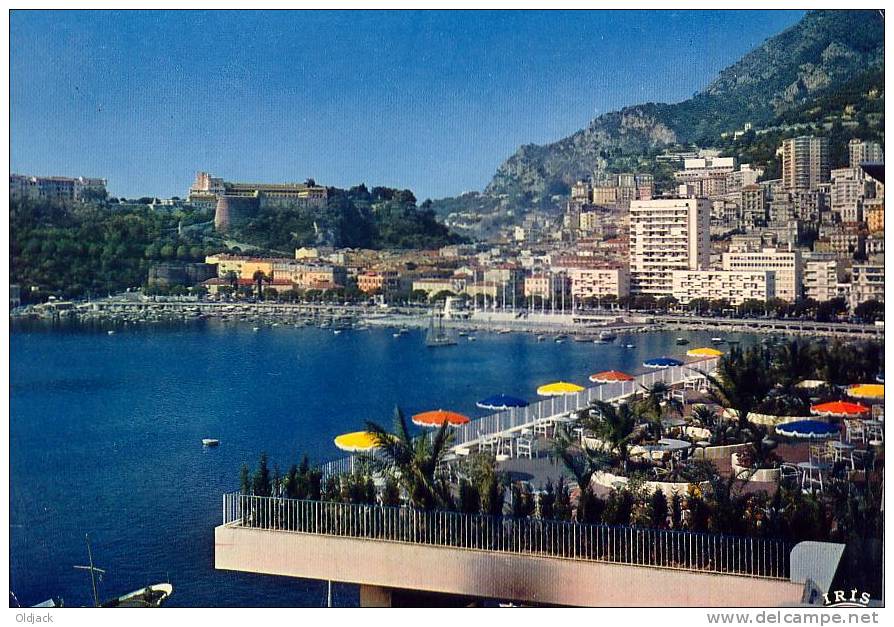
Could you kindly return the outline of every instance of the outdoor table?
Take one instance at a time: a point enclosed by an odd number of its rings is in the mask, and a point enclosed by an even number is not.
[[[691,442],[684,440],[668,438],[661,439],[658,443],[664,445],[666,451],[670,452],[671,456],[671,463],[673,466],[673,460],[682,461],[684,451],[689,451],[693,446]]]
[[[853,445],[848,443],[838,441],[834,441],[829,444],[833,450],[835,461],[848,461],[850,464],[852,469],[855,469],[855,462],[853,456],[853,451],[857,448]]]
[[[661,425],[666,429],[670,430],[679,429],[685,426],[687,423],[684,419],[680,418],[668,418],[661,421]]]
[[[654,461],[652,454],[655,452],[663,452],[667,451],[667,447],[659,441],[658,443],[644,444],[640,446],[648,453],[648,458],[650,461]]]
[[[823,491],[823,483],[822,474],[830,468],[829,464],[824,462],[801,462],[796,465],[802,473],[801,484],[802,490],[805,489],[805,483],[809,482],[811,487],[814,480],[813,472],[816,472],[820,491]]]
[[[575,427],[571,430],[577,437],[577,438],[582,446],[583,443],[583,439],[584,429],[583,427]]]

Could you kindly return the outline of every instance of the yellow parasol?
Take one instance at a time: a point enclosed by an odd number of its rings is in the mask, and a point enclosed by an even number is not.
[[[349,452],[368,452],[378,447],[378,436],[372,432],[364,431],[359,431],[340,435],[334,439],[335,445],[340,449]]]
[[[848,395],[855,398],[866,399],[884,399],[884,384],[855,384],[848,387]]]
[[[722,356],[723,352],[714,348],[708,347],[701,347],[688,350],[686,355],[690,357],[704,357],[709,358]]]
[[[571,383],[560,381],[544,385],[537,388],[537,394],[541,396],[559,396],[581,392],[585,389],[581,386]]]

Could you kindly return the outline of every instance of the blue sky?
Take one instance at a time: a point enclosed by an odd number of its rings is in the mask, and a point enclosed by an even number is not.
[[[106,176],[113,196],[184,196],[196,170],[206,170],[230,180],[299,181],[312,176],[320,183],[345,187],[362,182],[413,189],[419,198],[453,195],[485,186],[499,164],[522,144],[551,142],[576,131],[599,113],[646,101],[678,102],[705,86],[718,72],[769,37],[799,21],[802,11],[384,12],[12,12],[10,22],[11,90],[11,168],[15,173]]]

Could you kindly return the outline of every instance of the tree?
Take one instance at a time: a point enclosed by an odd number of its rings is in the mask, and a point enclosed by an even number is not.
[[[769,371],[769,356],[766,349],[754,347],[744,352],[739,347],[733,347],[728,354],[721,358],[715,373],[711,374],[701,371],[711,386],[710,394],[720,404],[735,411],[740,428],[744,429],[749,427],[748,416],[766,397],[774,383]]]
[[[669,511],[667,498],[660,488],[656,487],[649,500],[649,505],[650,523],[653,528],[666,528],[668,525]]]
[[[696,298],[691,300],[690,299],[688,306],[690,311],[694,312],[698,315],[701,315],[709,310],[710,306],[710,301],[706,298]]]
[[[573,476],[579,488],[579,497],[577,511],[577,522],[596,522],[601,517],[602,509],[602,502],[593,494],[592,478],[595,473],[610,467],[611,463],[609,456],[602,452],[596,452],[582,449],[570,439],[566,433],[560,430],[557,434],[554,450],[556,454]]]
[[[254,273],[252,278],[256,285],[257,295],[258,300],[262,300],[262,284],[265,282],[270,282],[273,280],[267,276],[262,270],[256,270]]]
[[[746,299],[739,307],[740,314],[751,315],[764,315],[767,311],[767,302],[756,299]]]
[[[262,452],[260,456],[258,468],[255,473],[252,479],[252,494],[256,496],[261,496],[265,497],[271,495],[271,483],[270,472],[268,466],[268,457],[266,452]]]
[[[413,506],[420,509],[429,510],[439,507],[447,507],[451,502],[450,487],[436,472],[439,465],[448,451],[452,435],[446,422],[434,433],[433,437],[412,438],[403,411],[397,406],[394,416],[394,433],[389,432],[377,423],[371,421],[367,421],[367,430],[374,435],[377,446],[377,455],[366,458],[371,467],[396,476],[399,483],[408,495]]]
[[[867,300],[857,305],[854,310],[854,314],[856,318],[865,323],[875,322],[884,319],[884,304],[876,300]]]
[[[455,296],[454,292],[447,290],[441,290],[433,295],[429,300],[431,302],[441,302],[445,301],[447,297]]]
[[[583,412],[580,423],[584,428],[592,431],[601,439],[610,445],[610,450],[617,454],[625,470],[629,459],[629,444],[635,427],[639,418],[629,403],[623,403],[617,406],[605,401],[594,401],[591,406],[591,410]]]
[[[663,430],[662,419],[666,408],[677,413],[682,413],[682,406],[678,400],[672,398],[670,386],[662,381],[658,381],[649,386],[642,386],[645,393],[644,397],[639,403],[641,413],[650,420],[653,436],[657,440],[663,436]]]
[[[679,300],[672,296],[663,296],[656,301],[656,307],[661,311],[666,312],[674,307],[679,304]]]

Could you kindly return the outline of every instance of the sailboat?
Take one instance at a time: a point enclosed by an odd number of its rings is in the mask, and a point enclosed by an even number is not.
[[[429,326],[425,340],[426,346],[431,347],[455,345],[457,341],[449,329],[444,328],[443,323],[442,315],[437,315],[433,312],[429,321]],[[437,317],[437,324],[434,322]]]
[[[131,608],[160,607],[170,596],[173,592],[173,586],[169,583],[154,584],[109,600],[101,603],[98,595],[96,574],[99,573],[100,579],[106,571],[94,565],[89,535],[85,535],[89,561],[89,566],[74,566],[75,569],[86,570],[90,572],[94,602],[94,607],[127,607]]]

